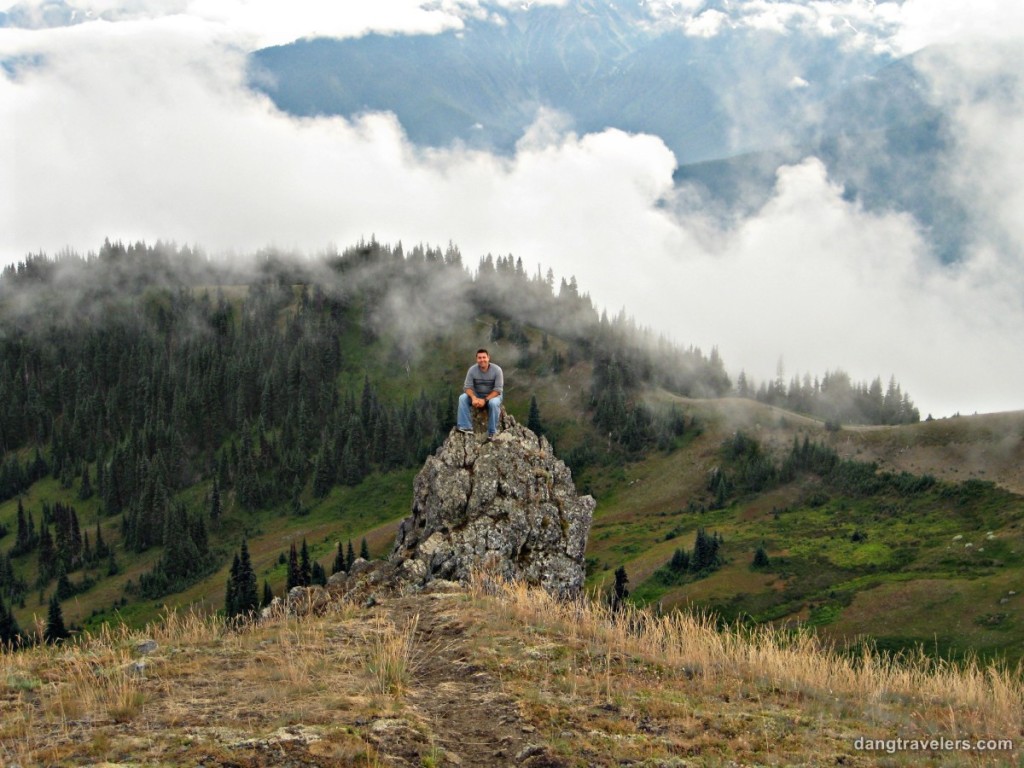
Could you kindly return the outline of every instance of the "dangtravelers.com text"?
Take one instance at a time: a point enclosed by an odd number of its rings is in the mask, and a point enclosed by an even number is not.
[[[854,749],[862,751],[883,751],[889,754],[906,751],[910,752],[925,751],[974,751],[978,752],[995,751],[1012,751],[1014,747],[1013,739],[963,739],[941,738],[900,738],[874,739],[863,737],[857,737],[853,744]]]

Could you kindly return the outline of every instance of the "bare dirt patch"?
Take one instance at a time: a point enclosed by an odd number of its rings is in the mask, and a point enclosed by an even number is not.
[[[416,618],[415,644],[411,685],[405,696],[406,703],[420,720],[429,742],[428,762],[431,757],[439,760],[438,765],[478,766],[516,764],[524,759],[528,750],[527,734],[534,729],[521,717],[516,700],[508,694],[494,672],[478,658],[474,637],[479,628],[467,624],[451,601],[461,600],[461,593],[441,593],[426,597],[400,598],[386,604],[385,609],[396,624]],[[384,755],[390,751],[386,742],[378,745]]]

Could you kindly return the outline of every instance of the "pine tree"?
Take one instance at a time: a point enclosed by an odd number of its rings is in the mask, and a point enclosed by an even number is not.
[[[219,522],[222,512],[219,486],[219,482],[215,479],[212,487],[209,514],[210,519],[215,525]]]
[[[323,498],[329,493],[334,481],[333,473],[334,461],[327,442],[325,438],[316,457],[314,472],[313,487],[313,493],[316,498]]]
[[[97,471],[96,492],[101,499],[105,497],[105,476],[102,455],[97,462]]]
[[[690,570],[694,573],[702,573],[716,569],[722,562],[718,551],[722,540],[716,535],[708,535],[703,528],[698,528],[693,553],[690,563]]]
[[[542,426],[538,404],[535,395],[531,396],[527,424],[527,428],[538,435],[542,435],[544,431]]]
[[[42,455],[38,445],[35,450],[34,458],[30,468],[29,479],[33,482],[46,476],[49,472],[49,467]]]
[[[360,408],[360,412],[361,422],[364,433],[369,433],[371,428],[371,420],[376,403],[370,383],[368,375],[364,375],[364,382],[361,399]]]
[[[240,559],[237,552],[233,558],[226,586],[225,597],[225,615],[230,619],[238,615],[238,600],[237,593],[238,577],[240,565]]]
[[[267,580],[264,580],[262,597],[260,603],[260,607],[263,608],[271,605],[274,597],[273,592]]]
[[[259,606],[259,598],[257,590],[257,580],[252,564],[246,540],[243,539],[240,549],[234,556],[226,589],[225,612],[228,618],[245,617],[256,611]]]
[[[41,533],[39,538],[38,567],[38,571],[37,586],[43,586],[48,583],[54,574],[56,555],[53,542],[48,525],[41,525]]]
[[[81,558],[83,565],[92,565],[95,560],[95,555],[91,547],[88,532],[83,532],[82,536],[83,538],[82,554]]]
[[[44,639],[46,643],[55,644],[70,637],[70,633],[66,627],[64,621],[61,606],[56,594],[53,594],[49,602],[47,621],[44,631]]]
[[[99,521],[96,522],[96,530],[95,559],[98,561],[107,557],[110,551],[108,546],[103,538],[101,525]]]
[[[299,566],[301,581],[300,586],[309,586],[312,582],[312,568],[310,555],[306,540],[303,538],[300,554]]]
[[[364,537],[361,542],[360,551],[360,558],[366,560],[370,560],[370,553],[368,548],[368,544],[366,538]]]
[[[209,537],[205,519],[202,513],[198,512],[193,516],[189,518],[189,534],[196,551],[202,560],[206,560],[209,554]]]
[[[26,515],[21,498],[19,498],[17,508],[17,526],[15,543],[10,555],[15,556],[28,553],[37,545],[37,539],[34,529],[34,524],[32,520],[31,514]]]
[[[614,573],[614,582],[612,598],[612,608],[615,612],[619,610],[630,593],[626,587],[628,583],[628,576],[624,566],[620,565]]]
[[[21,630],[15,618],[11,609],[5,605],[1,596],[0,599],[0,652],[18,646],[22,640]]]
[[[332,575],[346,570],[346,564],[341,542],[337,541],[337,548],[331,571]]]
[[[688,553],[682,549],[676,549],[674,552],[669,564],[670,569],[677,573],[682,573],[688,570],[690,557]]]
[[[216,478],[219,498],[219,488],[228,486],[230,479],[230,467],[227,452],[222,452],[217,467],[217,474]]]
[[[65,600],[71,597],[75,594],[75,590],[69,579],[63,562],[58,559],[57,568],[57,580],[55,596],[59,600]]]
[[[354,563],[356,558],[352,542],[349,539],[347,543],[346,560],[346,566],[345,568],[346,572],[350,572]]]
[[[756,549],[752,563],[752,567],[756,569],[762,569],[770,566],[770,560],[763,544]]]
[[[314,561],[312,564],[311,580],[311,584],[325,586],[327,582],[327,577],[324,567],[318,562]]]
[[[240,550],[238,576],[236,592],[236,606],[238,615],[247,615],[257,610],[259,603],[256,575],[252,564],[246,540],[243,539]]]
[[[286,589],[289,593],[293,587],[302,586],[302,577],[299,565],[298,553],[294,543],[292,543],[289,550],[286,583]]]
[[[16,576],[10,556],[0,550],[0,598],[6,595],[13,601],[14,597],[17,592],[22,591],[21,580]]]
[[[302,503],[301,496],[303,485],[300,479],[297,476],[293,488],[290,507],[292,516],[304,516],[309,510],[304,507]]]
[[[81,478],[81,482],[79,491],[78,498],[82,500],[89,500],[94,494],[94,492],[91,481],[89,468],[88,464],[84,464]]]

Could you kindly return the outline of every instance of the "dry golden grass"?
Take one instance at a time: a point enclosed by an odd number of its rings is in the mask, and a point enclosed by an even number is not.
[[[568,606],[517,585],[505,586],[506,602],[529,618],[531,614],[538,619],[568,612],[567,627],[587,637],[606,637],[609,643],[675,670],[699,671],[700,680],[733,676],[799,695],[847,695],[859,701],[879,701],[896,697],[923,704],[953,707],[964,714],[970,713],[973,723],[983,730],[1006,733],[1024,722],[1024,681],[1020,667],[980,666],[974,660],[961,665],[934,660],[923,653],[896,657],[879,655],[866,644],[860,654],[852,657],[822,645],[813,634],[783,631],[767,625],[748,631],[719,631],[709,617],[681,612],[655,617],[630,607],[616,614],[594,600]]]
[[[600,704],[642,703],[643,716],[663,715],[680,707],[684,714],[700,709],[726,714],[727,708],[709,706],[709,702],[733,703],[737,715],[745,708],[740,702],[754,701],[762,713],[753,716],[731,748],[750,741],[745,751],[770,757],[779,743],[779,722],[790,731],[800,722],[806,738],[816,731],[845,731],[851,742],[858,736],[877,739],[889,738],[1012,739],[1019,750],[1024,734],[1024,678],[1020,667],[937,661],[923,654],[894,657],[879,654],[866,645],[857,655],[842,653],[807,633],[790,633],[770,627],[721,631],[709,617],[685,613],[656,616],[628,607],[616,613],[598,601],[560,602],[541,591],[479,577],[470,587],[476,599],[496,602],[507,618],[565,639],[558,653],[570,656],[560,664],[548,664],[538,682],[537,691],[553,690]],[[1018,764],[1019,751],[989,755],[954,753],[932,758],[944,764]],[[806,764],[817,764],[813,738],[803,744]],[[552,661],[550,651],[532,649]]]
[[[377,691],[384,695],[401,696],[408,688],[411,683],[415,664],[416,630],[419,619],[418,614],[406,621],[403,627],[399,628],[389,619],[381,615],[375,616],[373,637],[366,660],[366,667],[375,680]]]
[[[0,765],[81,765],[102,762],[165,765],[267,765],[418,766],[533,764],[554,766],[772,765],[1018,765],[1024,718],[1024,683],[1019,669],[947,664],[919,656],[891,659],[866,650],[851,656],[825,646],[812,636],[767,629],[719,631],[707,617],[679,614],[656,616],[629,609],[615,613],[596,601],[559,602],[540,590],[479,577],[462,593],[386,598],[372,609],[337,603],[326,616],[301,618],[282,616],[235,629],[198,612],[172,612],[142,631],[112,626],[59,647],[42,646],[0,656]],[[858,738],[1014,738],[1017,750],[1001,752],[933,751],[926,754],[857,751],[852,744]]]
[[[50,762],[91,763],[98,757],[164,755],[169,749],[187,759],[197,748],[200,753],[260,749],[246,742],[263,734],[274,734],[279,728],[330,725],[336,713],[364,700],[375,682],[360,672],[360,646],[365,643],[363,622],[354,619],[346,606],[326,617],[305,621],[283,615],[261,624],[230,628],[221,618],[192,612],[172,612],[142,631],[110,626],[67,645],[34,647],[21,652],[0,655],[0,764],[32,765]],[[354,765],[374,763],[374,749],[348,730],[327,728],[289,741],[340,747]],[[147,639],[155,642],[155,649],[145,654],[138,650]]]

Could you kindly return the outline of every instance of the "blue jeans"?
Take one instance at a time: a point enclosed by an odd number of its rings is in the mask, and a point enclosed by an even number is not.
[[[464,393],[459,398],[457,421],[457,427],[460,429],[472,429],[472,418],[471,413],[472,405],[469,396]],[[487,401],[488,419],[488,435],[494,435],[497,431],[501,404],[503,397],[500,395]]]

